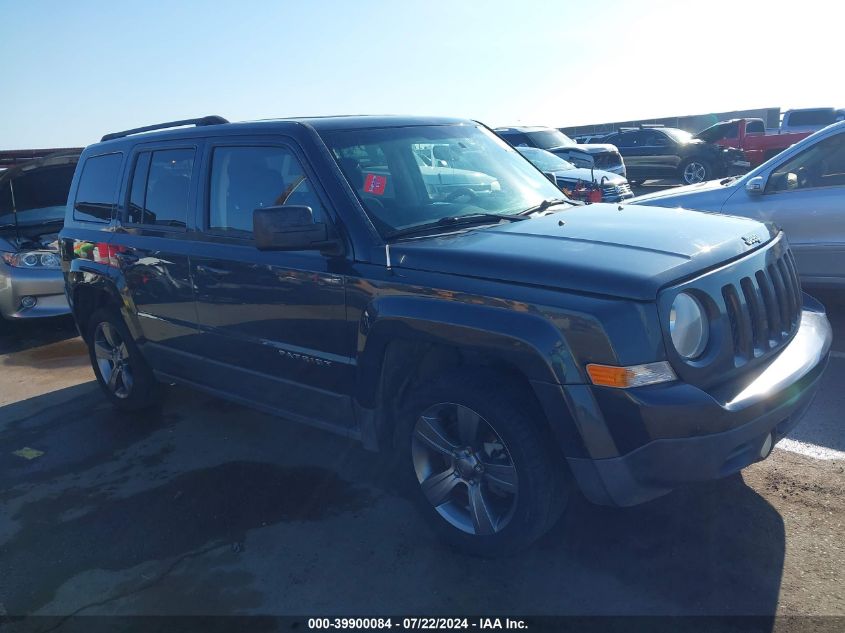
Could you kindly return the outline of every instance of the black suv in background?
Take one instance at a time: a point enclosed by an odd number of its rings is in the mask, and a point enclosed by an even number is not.
[[[537,169],[483,125],[467,120],[400,117],[336,117],[229,124],[217,116],[114,133],[84,150],[74,176],[60,240],[67,296],[104,395],[123,411],[153,405],[162,382],[188,385],[292,420],[339,433],[393,456],[423,515],[449,543],[490,556],[523,547],[547,530],[563,512],[574,484],[596,504],[640,504],[687,482],[723,477],[769,455],[773,445],[797,423],[818,388],[832,337],[821,305],[802,293],[786,238],[777,228],[757,221],[675,209],[573,204]],[[422,156],[449,156],[449,165],[430,166]],[[466,186],[441,188],[431,183],[447,176]]]
[[[678,178],[685,184],[693,184],[721,177],[745,172],[751,166],[741,150],[727,148],[695,138],[688,132],[676,128],[654,127],[624,128],[603,138],[604,142],[615,145],[624,158],[629,182],[641,182],[649,179]]]
[[[520,127],[499,127],[494,130],[499,136],[515,147],[532,147],[546,150],[572,163],[579,168],[593,168],[607,171],[626,178],[626,166],[617,148],[610,144],[603,143],[581,144],[577,143],[558,129],[540,126],[522,126]]]

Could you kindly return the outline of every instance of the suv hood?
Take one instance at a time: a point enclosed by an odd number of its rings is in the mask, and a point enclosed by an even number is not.
[[[593,204],[575,207],[524,221],[477,227],[452,234],[394,243],[390,248],[395,269],[409,269],[480,278],[647,301],[654,300],[663,286],[713,267],[760,247],[778,234],[772,225],[737,217],[677,209],[644,206],[632,208],[616,204]],[[749,247],[743,237],[755,236],[760,242]]]

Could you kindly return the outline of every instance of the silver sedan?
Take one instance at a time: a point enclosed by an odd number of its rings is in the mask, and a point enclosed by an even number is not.
[[[78,158],[78,152],[68,154],[60,153],[33,160],[0,173],[0,321],[59,316],[69,312],[58,250],[58,232],[62,229],[68,192]]]
[[[845,121],[832,125],[804,139],[742,177],[722,179],[645,195],[632,199],[627,203],[704,210],[771,221],[785,230],[794,254],[802,281],[808,285],[845,289]]]

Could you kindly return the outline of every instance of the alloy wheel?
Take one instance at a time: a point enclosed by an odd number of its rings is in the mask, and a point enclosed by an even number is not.
[[[441,517],[463,532],[480,536],[496,534],[506,527],[513,515],[518,497],[517,471],[510,453],[502,439],[493,428],[481,415],[467,407],[453,403],[440,403],[426,409],[415,423],[411,448],[414,469],[423,493]]]
[[[132,370],[129,361],[129,351],[118,330],[111,323],[103,322],[96,327],[94,339],[94,353],[100,374],[107,388],[117,397],[123,399],[130,396],[133,384]]]
[[[705,181],[706,176],[706,166],[698,162],[691,162],[684,167],[683,178],[686,184],[694,184]]]

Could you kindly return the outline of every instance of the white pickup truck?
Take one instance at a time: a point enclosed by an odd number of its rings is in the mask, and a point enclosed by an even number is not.
[[[845,120],[845,108],[834,108],[815,108],[793,109],[783,112],[780,128],[780,133],[791,132],[813,132],[839,121]]]

